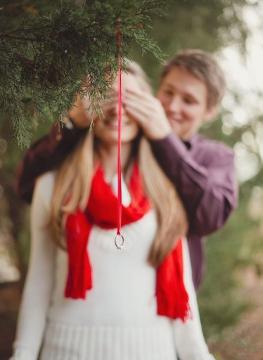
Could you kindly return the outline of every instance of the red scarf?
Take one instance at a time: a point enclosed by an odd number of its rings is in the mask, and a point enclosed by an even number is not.
[[[106,229],[112,229],[117,228],[117,218],[118,202],[117,198],[113,193],[110,185],[105,182],[103,171],[101,167],[98,167],[92,179],[90,195],[85,213],[78,209],[75,213],[68,215],[65,226],[68,255],[68,274],[64,297],[78,299],[85,299],[86,295],[86,291],[92,289],[92,270],[89,258],[88,249],[88,239],[93,224]],[[188,317],[189,310],[188,305],[188,295],[184,287],[183,274],[182,240],[180,238],[175,247],[171,252],[164,260],[157,270],[156,285],[157,311],[159,315],[167,316],[174,319],[177,318],[184,320]],[[129,190],[131,198],[131,202],[128,207],[122,206],[122,225],[126,225],[134,222],[142,218],[151,208],[150,202],[144,192],[143,183],[139,171],[139,166],[134,164],[129,186]]]

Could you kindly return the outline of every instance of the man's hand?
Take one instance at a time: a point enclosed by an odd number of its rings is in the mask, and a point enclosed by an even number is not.
[[[78,95],[76,101],[72,107],[69,111],[68,114],[70,118],[73,122],[76,127],[79,128],[84,128],[88,127],[91,121],[88,111],[89,104],[86,99],[82,98]]]
[[[115,91],[110,91],[107,95],[106,99],[101,101],[98,105],[99,109],[92,109],[90,101],[88,96],[84,97],[77,96],[77,100],[69,111],[67,116],[73,121],[74,125],[78,128],[85,128],[89,126],[92,122],[103,116],[111,109],[115,106],[117,107],[118,99],[118,95]]]
[[[172,132],[172,129],[169,123],[164,110],[161,104],[158,99],[151,95],[143,92],[133,91],[129,90],[125,90],[125,92],[123,95],[123,106],[128,115],[136,121],[143,130],[144,134],[151,140],[156,140],[164,138]]]

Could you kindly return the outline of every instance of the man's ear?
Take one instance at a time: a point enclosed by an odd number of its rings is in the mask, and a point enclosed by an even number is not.
[[[217,115],[219,111],[219,106],[217,105],[214,106],[208,109],[207,110],[204,117],[204,121],[207,122],[213,120]]]

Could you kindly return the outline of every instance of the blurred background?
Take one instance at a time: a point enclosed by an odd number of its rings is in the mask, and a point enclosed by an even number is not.
[[[243,0],[170,0],[168,4],[168,14],[165,18],[153,20],[152,37],[157,41],[167,58],[174,55],[177,50],[184,48],[199,48],[213,52],[225,71],[228,87],[219,118],[201,130],[210,137],[224,142],[233,148],[236,154],[236,166],[240,188],[239,207],[223,230],[208,238],[206,242],[207,268],[204,282],[198,294],[204,331],[210,347],[218,360],[237,360],[242,359],[263,360],[262,336],[263,332],[263,118],[263,22],[263,1]],[[16,167],[25,150],[18,147],[10,120],[0,114],[0,359],[8,359],[14,334],[16,318],[30,249],[29,225],[29,208],[20,201],[14,190]],[[160,68],[158,61],[135,48],[131,48],[130,56],[141,64],[152,81],[153,88],[157,87]],[[50,123],[35,126],[32,142],[46,133],[50,127]]]

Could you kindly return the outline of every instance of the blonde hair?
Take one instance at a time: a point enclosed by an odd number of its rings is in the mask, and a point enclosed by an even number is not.
[[[152,266],[157,267],[161,263],[163,259],[174,247],[178,238],[186,234],[188,225],[185,212],[181,201],[177,194],[174,186],[162,171],[154,158],[148,141],[143,137],[138,140],[137,158],[144,183],[145,190],[150,199],[157,214],[158,226],[158,230],[149,253],[149,262]],[[66,159],[58,170],[56,176],[51,206],[51,214],[50,223],[54,232],[56,241],[61,247],[65,248],[65,243],[63,239],[63,221],[64,215],[74,212],[78,208],[85,209],[91,188],[91,182],[94,165],[95,149],[93,132],[89,130],[85,138],[83,138],[70,156]],[[134,63],[129,63],[129,68],[126,63],[127,71],[139,79],[144,83],[143,89],[150,88],[144,77],[140,74],[144,74],[140,67]]]

